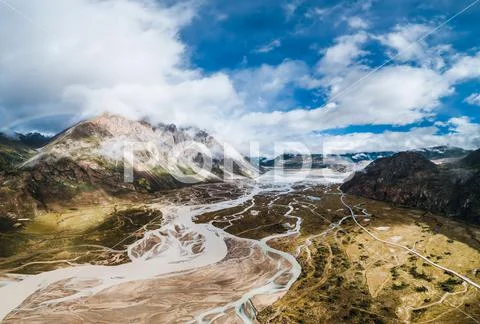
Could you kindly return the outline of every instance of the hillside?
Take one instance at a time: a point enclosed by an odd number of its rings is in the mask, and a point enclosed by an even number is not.
[[[457,162],[444,164],[440,166],[433,163],[419,153],[411,152],[398,153],[390,157],[379,159],[372,163],[361,172],[357,172],[351,179],[343,184],[341,188],[346,193],[360,196],[440,213],[471,222],[480,223],[480,171],[474,167],[480,165],[479,151],[475,151]]]
[[[256,171],[243,157],[230,154],[224,155],[223,146],[204,131],[192,128],[178,128],[174,125],[161,125],[153,126],[143,121],[139,122],[113,115],[104,115],[80,123],[61,133],[45,146],[35,152],[19,142],[8,141],[5,151],[8,161],[5,168],[15,172],[1,175],[0,180],[3,184],[0,190],[0,218],[11,220],[33,217],[38,208],[47,209],[51,206],[60,204],[67,206],[71,200],[81,200],[84,195],[91,196],[94,192],[96,196],[116,197],[134,194],[148,194],[198,183],[219,181],[225,178],[244,177],[253,177]],[[199,154],[199,147],[207,148],[212,155],[210,162]],[[233,166],[232,170],[224,170],[224,158]],[[203,169],[201,165],[210,163],[212,167]]]
[[[14,170],[17,166],[31,157],[35,154],[35,151],[30,147],[26,145],[19,141],[10,138],[0,133],[0,173]]]

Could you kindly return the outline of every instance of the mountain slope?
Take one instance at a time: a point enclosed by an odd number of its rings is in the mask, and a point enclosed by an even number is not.
[[[0,172],[12,171],[20,164],[35,154],[34,150],[28,146],[20,142],[10,138],[0,133]]]
[[[113,196],[117,197],[134,194],[147,194],[197,183],[219,181],[225,178],[246,177],[254,177],[256,170],[241,156],[224,150],[223,146],[205,132],[194,128],[184,128],[180,129],[173,125],[163,125],[153,126],[145,122],[132,121],[116,115],[105,115],[82,122],[59,134],[49,143],[37,151],[28,151],[28,155],[16,162],[23,163],[20,168],[15,168],[15,174],[0,176],[1,187],[0,196],[4,200],[0,205],[0,218],[9,220],[34,216],[37,208],[47,209],[54,204],[68,206],[72,200],[80,200],[83,196]],[[198,153],[203,149],[211,153],[211,159]],[[224,168],[224,162],[232,168]],[[23,209],[28,204],[28,213]],[[202,168],[205,163],[211,167]]]
[[[254,176],[255,169],[240,156],[227,156],[235,167],[229,172],[223,168],[223,147],[212,137],[205,132],[193,128],[179,129],[174,125],[161,125],[154,127],[147,123],[129,120],[119,116],[104,115],[79,124],[66,131],[52,142],[41,149],[39,153],[24,164],[24,169],[31,171],[30,189],[40,200],[45,201],[50,196],[62,193],[68,197],[76,192],[70,188],[79,189],[93,187],[99,187],[112,194],[135,190],[142,190],[150,192],[178,187],[186,184],[221,180],[223,176]],[[205,159],[199,154],[200,149],[208,149],[212,154],[211,168],[201,169]],[[125,181],[125,172],[132,170],[132,181]]]
[[[480,170],[464,166],[479,165],[479,151],[475,151],[459,161],[454,163],[445,164],[441,166],[436,165],[420,154],[413,152],[404,152],[396,154],[391,157],[376,160],[361,172],[357,172],[352,178],[341,186],[342,191],[351,194],[413,207],[457,217],[464,220],[480,224]]]
[[[473,152],[468,155],[464,158],[460,160],[456,163],[457,166],[469,169],[471,169],[479,171],[480,169],[480,149],[478,150]]]

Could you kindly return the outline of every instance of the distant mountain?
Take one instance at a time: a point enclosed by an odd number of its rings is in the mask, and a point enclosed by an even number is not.
[[[422,209],[447,215],[471,222],[480,223],[480,149],[455,162],[437,165],[418,152],[401,152],[389,157],[376,160],[341,186],[342,190],[347,193],[393,203]]]
[[[305,156],[298,154],[287,154],[287,153],[276,157],[276,158],[272,159],[264,158],[260,160],[260,166],[268,168],[277,167],[282,167],[286,169],[297,169],[302,167],[304,161],[311,161],[313,168],[322,168],[326,167],[323,160],[323,156],[320,154],[313,154],[309,156]]]
[[[13,171],[18,168],[19,165],[36,154],[36,149],[45,145],[53,139],[36,132],[24,134],[17,133],[13,136],[10,136],[0,133],[0,172]]]
[[[329,155],[327,161],[322,154],[301,155],[299,154],[284,154],[272,159],[264,158],[260,160],[260,165],[267,168],[278,167],[286,169],[296,169],[301,168],[304,162],[311,163],[312,168],[316,169],[319,168],[326,168],[334,164],[356,163],[366,161],[372,161],[378,158],[394,154],[394,152],[367,152],[363,153],[348,153],[337,155]]]
[[[25,134],[17,133],[16,136],[20,142],[29,147],[34,148],[39,148],[48,144],[53,138],[54,137],[44,135],[36,132],[32,133],[27,133]]]
[[[5,135],[0,133],[0,173],[14,170],[17,166],[31,157],[35,154],[35,151],[30,147],[17,140],[11,138]]]
[[[312,168],[324,168],[329,167],[333,162],[336,166],[340,163],[356,163],[370,161],[374,161],[380,158],[391,156],[399,152],[389,151],[378,151],[376,152],[365,152],[347,153],[336,155],[329,155],[327,162],[324,158],[322,154],[312,154],[308,156],[304,156],[299,154],[283,154],[273,159],[263,158],[260,161],[260,165],[267,168],[276,167],[280,167],[286,169],[297,169],[302,167],[303,161],[311,161],[312,165]],[[436,147],[432,147],[414,150],[411,152],[415,152],[430,160],[451,159],[464,157],[472,151],[456,147],[444,146],[438,146]]]
[[[396,153],[392,151],[380,151],[378,152],[370,152],[350,153],[346,153],[341,155],[342,158],[349,162],[356,163],[364,161],[373,161],[380,158],[390,156]]]
[[[36,152],[26,147],[22,142],[4,139],[8,145],[5,151],[16,159],[9,162],[8,167],[15,170],[15,174],[5,174],[0,177],[0,182],[4,184],[0,189],[0,212],[0,217],[13,219],[21,217],[30,217],[37,207],[44,208],[57,203],[67,204],[71,200],[85,193],[98,192],[111,196],[119,196],[134,193],[152,193],[162,190],[180,187],[193,183],[219,181],[225,177],[254,177],[256,171],[242,156],[229,152],[224,152],[224,147],[204,131],[193,128],[178,128],[174,125],[161,125],[153,126],[144,121],[139,122],[113,115],[104,115],[97,118],[80,123],[61,133]],[[206,162],[197,150],[201,144],[213,154],[210,171],[205,171],[200,167]],[[132,181],[125,181],[125,169],[132,170]],[[19,208],[23,202],[29,205],[30,214]],[[230,170],[224,168],[225,160],[234,167]]]
[[[16,139],[23,144],[28,147],[36,149],[46,145],[47,144],[53,139],[53,137],[44,135],[37,132],[33,132],[24,134],[20,133],[16,133]]]
[[[437,147],[432,147],[421,149],[413,150],[413,152],[417,152],[428,159],[433,160],[444,159],[461,158],[466,156],[473,151],[469,150],[466,150],[462,148],[449,146],[435,146]]]

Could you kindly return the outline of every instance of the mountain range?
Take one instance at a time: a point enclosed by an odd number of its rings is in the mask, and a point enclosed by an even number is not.
[[[174,125],[152,125],[145,121],[134,121],[115,115],[105,114],[96,118],[79,123],[51,138],[47,138],[39,134],[17,135],[14,139],[0,134],[0,230],[16,224],[18,219],[35,217],[39,212],[60,205],[68,207],[78,201],[92,197],[120,197],[147,194],[180,187],[195,183],[215,182],[226,178],[245,177],[254,178],[259,172],[241,155],[225,148],[205,131],[193,128],[179,128]],[[311,159],[313,168],[331,168],[341,172],[354,171],[348,165],[369,165],[342,185],[342,189],[347,193],[444,214],[480,224],[480,153],[454,147],[440,146],[405,152],[370,152],[348,153],[330,157],[326,162],[321,154],[314,154],[307,157],[296,154],[285,154],[273,159],[261,158],[259,162],[260,168],[282,167],[286,169],[300,168],[305,159]],[[206,148],[212,154],[210,162],[200,154],[197,146]],[[203,170],[202,165],[211,163],[209,171]],[[225,164],[233,167],[226,169]]]
[[[380,158],[391,156],[399,152],[391,151],[380,151],[376,152],[364,152],[346,153],[335,155],[328,155],[328,161],[325,161],[323,154],[312,154],[307,156],[299,154],[284,154],[271,159],[267,158],[260,159],[260,165],[267,168],[274,167],[280,167],[286,169],[294,169],[301,168],[303,161],[311,161],[312,165],[312,168],[324,168],[329,167],[332,163],[337,164],[368,162],[376,160]],[[437,146],[433,147],[412,150],[428,159],[441,161],[445,160],[456,159],[464,157],[472,151],[457,147],[447,146]]]

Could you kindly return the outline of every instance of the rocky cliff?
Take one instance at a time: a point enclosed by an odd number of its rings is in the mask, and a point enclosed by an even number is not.
[[[417,152],[402,152],[389,157],[376,160],[363,170],[358,172],[341,186],[342,190],[347,193],[406,206],[418,208],[447,215],[475,223],[480,223],[480,171],[478,167],[480,163],[480,150],[471,153],[457,162],[440,165],[435,164]]]

